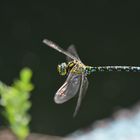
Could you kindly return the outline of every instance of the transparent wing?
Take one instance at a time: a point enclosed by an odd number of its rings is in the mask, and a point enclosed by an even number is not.
[[[87,77],[84,77],[84,81],[82,93],[82,97],[83,99],[85,95],[89,84]]]
[[[88,81],[87,77],[85,77],[84,73],[82,76],[80,88],[79,94],[76,107],[73,115],[74,118],[77,114],[77,113],[79,110],[82,100],[83,96],[84,97],[88,87]]]
[[[70,54],[74,56],[79,60],[80,60],[80,59],[76,50],[75,46],[73,44],[69,46],[67,50]],[[68,62],[74,60],[72,59],[71,58],[67,56],[66,58]]]
[[[80,60],[68,52],[64,50],[59,46],[53,42],[47,39],[45,39],[44,38],[43,43],[56,50],[63,54],[64,54],[74,60],[75,60],[79,61]]]
[[[69,73],[69,75],[66,80],[64,84],[59,88],[54,97],[54,99],[55,103],[56,103],[60,104],[65,102],[67,101],[76,95],[80,87],[81,79],[81,74]]]

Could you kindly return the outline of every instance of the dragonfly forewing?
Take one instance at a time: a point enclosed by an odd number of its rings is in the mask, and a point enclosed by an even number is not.
[[[47,39],[45,39],[44,38],[43,43],[56,50],[63,54],[64,54],[74,60],[80,61],[76,58],[76,57],[72,55],[68,52],[63,49],[58,45],[55,43]]]
[[[76,50],[74,45],[73,44],[69,46],[67,50],[69,53],[75,57],[80,61],[81,61]],[[71,58],[67,56],[66,58],[68,62],[74,60],[72,59]]]

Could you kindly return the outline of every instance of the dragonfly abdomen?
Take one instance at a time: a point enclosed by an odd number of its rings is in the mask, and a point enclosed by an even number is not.
[[[113,71],[116,72],[114,71],[119,72],[124,72],[122,71],[127,72],[140,72],[140,67],[132,66],[100,66],[96,67],[86,66],[85,73],[87,74],[91,74],[93,72],[109,72]]]

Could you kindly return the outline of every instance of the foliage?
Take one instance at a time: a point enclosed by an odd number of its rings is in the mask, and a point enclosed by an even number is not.
[[[29,133],[29,127],[28,125],[30,120],[30,116],[27,112],[31,106],[31,102],[28,100],[30,96],[30,93],[29,93],[33,88],[33,86],[31,82],[32,72],[29,68],[24,68],[20,73],[20,78],[19,80],[15,80],[12,86],[8,86],[1,82],[0,83],[0,94],[1,98],[0,103],[4,108],[4,112],[3,113],[10,125],[11,130],[15,133],[19,140],[24,140],[27,136]]]

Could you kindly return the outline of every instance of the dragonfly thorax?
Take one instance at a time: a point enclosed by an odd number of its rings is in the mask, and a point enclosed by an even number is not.
[[[58,69],[59,74],[63,76],[69,73],[70,72],[78,74],[81,74],[83,72],[83,68],[84,69],[82,64],[74,60],[75,61],[71,61],[67,63],[64,62],[60,64],[57,66],[57,71]]]

